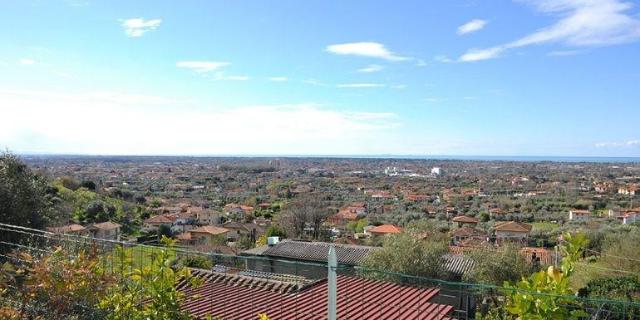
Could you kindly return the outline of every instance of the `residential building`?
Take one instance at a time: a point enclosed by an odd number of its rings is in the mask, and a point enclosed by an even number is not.
[[[473,227],[462,227],[456,229],[451,233],[452,241],[454,245],[460,245],[462,241],[472,238],[477,238],[482,241],[487,239],[487,235],[484,231],[477,229]]]
[[[175,221],[176,223],[177,218],[176,214],[160,214],[151,217],[143,221],[143,229],[150,231],[158,230],[159,226],[165,225],[172,228],[172,230],[179,230],[179,228],[176,228]]]
[[[265,228],[257,224],[253,223],[246,223],[230,221],[230,222],[225,223],[221,226],[229,230],[227,234],[228,241],[234,242],[239,240],[243,236],[250,238],[252,242],[255,242],[257,238],[265,232]]]
[[[569,220],[572,221],[588,221],[590,217],[591,214],[589,210],[579,210],[575,209],[569,211]]]
[[[640,189],[640,187],[637,185],[629,185],[625,186],[620,186],[618,189],[618,194],[625,195],[635,196],[638,189]]]
[[[100,239],[118,241],[120,240],[121,230],[120,232],[122,226],[119,224],[108,221],[109,222],[97,223],[93,224],[88,228],[91,233],[92,237]]]
[[[202,210],[197,212],[196,215],[196,220],[197,224],[202,225],[213,225],[220,224],[222,221],[221,216],[222,218],[222,213],[219,212],[214,210],[208,209],[204,209]]]
[[[68,225],[56,227],[49,227],[45,229],[49,232],[50,232],[58,234],[67,234],[71,235],[88,236],[90,231],[81,225],[77,224],[70,224]]]
[[[495,237],[498,242],[506,240],[510,240],[523,241],[527,239],[532,228],[531,225],[514,221],[508,221],[499,223],[494,226]]]
[[[367,210],[366,204],[362,203],[354,203],[340,209],[339,212],[327,218],[327,221],[336,225],[343,225],[351,221],[355,221],[362,218],[366,216]]]
[[[397,234],[403,232],[403,229],[397,226],[389,224],[385,224],[383,225],[377,226],[372,228],[368,228],[365,232],[366,234],[370,234],[374,236],[382,236],[390,234]]]
[[[462,227],[465,225],[467,225],[471,227],[475,227],[478,223],[480,221],[476,218],[468,216],[460,215],[462,216],[457,216],[452,219],[452,221],[458,224],[458,227]]]

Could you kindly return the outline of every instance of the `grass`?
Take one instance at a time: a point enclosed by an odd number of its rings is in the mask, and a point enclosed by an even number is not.
[[[542,231],[552,231],[557,229],[561,226],[557,223],[547,222],[534,222],[532,223],[533,227],[533,230]]]

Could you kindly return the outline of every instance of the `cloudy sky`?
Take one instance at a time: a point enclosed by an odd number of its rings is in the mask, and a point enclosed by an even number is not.
[[[308,1],[160,1],[25,0],[2,2],[0,15],[0,146],[18,153],[248,155],[511,155],[640,156],[640,2],[628,0],[584,0]]]

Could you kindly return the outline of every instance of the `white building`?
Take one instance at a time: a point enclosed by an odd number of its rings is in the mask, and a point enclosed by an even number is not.
[[[569,213],[569,220],[572,221],[585,221],[589,220],[590,215],[590,211],[586,210],[570,210]]]
[[[442,174],[442,172],[441,168],[437,167],[435,167],[431,169],[431,174],[435,176],[438,176]]]

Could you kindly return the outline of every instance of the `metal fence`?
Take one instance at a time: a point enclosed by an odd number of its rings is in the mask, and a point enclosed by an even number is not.
[[[92,238],[83,236],[53,233],[4,224],[0,224],[0,263],[8,263],[14,270],[61,250],[68,252],[71,259],[82,252],[95,251],[100,268],[117,279],[114,285],[127,281],[127,276],[136,269],[144,267],[161,252],[169,252],[175,268],[186,265],[191,267],[193,276],[203,280],[196,286],[182,280],[177,287],[183,294],[182,309],[196,318],[219,317],[224,320],[257,319],[258,313],[266,313],[272,319],[326,319],[332,290],[336,297],[337,319],[479,319],[492,310],[504,310],[505,288],[495,286],[447,281],[365,268],[340,265],[329,270],[326,263],[314,263],[250,256],[217,254],[192,251],[182,248],[170,248]],[[562,296],[563,307],[572,310],[584,310],[590,315],[589,319],[640,319],[640,304],[631,302],[584,298],[573,296]],[[0,307],[10,305],[16,308],[30,308],[25,312],[31,319],[40,316],[49,319],[50,306],[46,302],[27,306],[20,299],[20,280],[4,285],[6,292],[2,295]],[[105,315],[97,306],[80,299],[74,307],[65,309],[68,314],[59,318],[99,319]],[[337,274],[337,289],[333,290],[327,276],[333,269]],[[522,292],[536,297],[543,297],[542,293]],[[28,253],[31,258],[25,259],[24,253]]]

